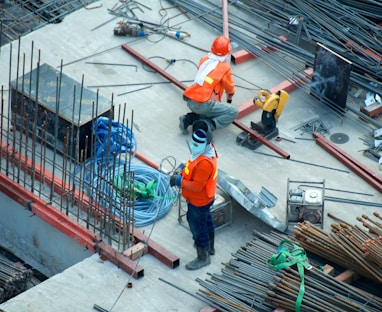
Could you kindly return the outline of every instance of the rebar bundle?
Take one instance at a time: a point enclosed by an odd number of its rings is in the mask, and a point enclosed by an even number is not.
[[[324,44],[346,58],[352,61],[356,67],[362,68],[362,71],[370,71],[370,74],[379,75],[379,56],[381,53],[381,39],[380,26],[373,20],[365,17],[365,11],[354,10],[350,3],[346,5],[340,1],[332,0],[308,1],[304,0],[292,1],[279,0],[277,1],[262,1],[248,0],[238,5],[243,11],[255,11],[259,13],[264,12],[263,17],[271,24],[288,31],[296,36],[295,40],[298,44],[299,39],[303,37],[311,42],[320,42]],[[373,52],[368,54],[366,51]]]
[[[352,62],[353,69],[350,75],[350,85],[359,88],[375,93],[381,93],[382,85],[379,81],[382,76],[380,61],[382,54],[381,48],[382,39],[380,26],[371,18],[358,8],[354,9],[349,3],[342,4],[346,1],[324,0],[317,1],[253,0],[233,1],[229,9],[229,35],[231,40],[266,64],[287,80],[310,93],[310,84],[311,80],[304,71],[308,67],[314,68],[316,43],[319,42],[339,55]],[[200,1],[168,0],[172,4],[176,5],[183,11],[190,13],[207,25],[219,31],[222,31],[222,16],[220,2],[209,0]],[[370,13],[379,12],[381,6],[377,3],[369,3]],[[360,116],[360,111],[347,104],[347,109],[355,114]],[[380,128],[380,123],[370,118],[370,123]],[[344,111],[338,111],[340,117]]]
[[[380,307],[382,303],[382,299],[344,283],[336,280],[332,277],[313,267],[311,270],[305,271],[305,291],[300,311],[308,312],[312,311],[339,312],[367,311],[374,312],[380,311]],[[274,278],[275,282],[270,284],[270,290],[267,291],[266,300],[288,311],[294,311],[297,297],[300,285],[300,278],[296,270],[291,269],[286,271],[280,272]]]
[[[294,230],[295,239],[301,247],[313,253],[344,267],[352,270],[365,277],[380,283],[382,282],[382,245],[380,239],[382,228],[381,224],[373,220],[369,217],[365,215],[357,218],[368,231],[363,229],[356,225],[351,225],[345,222],[337,224],[332,224],[331,234],[328,234],[308,222],[304,222],[297,224]],[[376,218],[380,218],[379,214],[375,213]]]
[[[28,284],[32,279],[33,275],[32,270],[28,269],[21,265],[18,265],[9,260],[5,256],[0,255],[0,303],[9,299],[13,297],[26,290],[28,286]]]
[[[280,243],[286,239],[286,235],[273,232],[265,234],[254,231],[254,238],[232,255],[233,257],[229,262],[224,264],[221,274],[209,274],[210,278],[204,280],[196,279],[203,288],[197,294],[201,299],[220,311],[246,312],[253,311],[272,311],[276,308],[281,308],[287,311],[296,311],[296,303],[301,285],[301,277],[295,265],[277,271],[266,265],[267,261],[280,249]],[[380,310],[382,299],[336,279],[320,270],[314,265],[308,270],[304,270],[304,294],[299,311],[347,312],[358,311],[366,311],[375,312]]]
[[[95,1],[93,0],[50,0],[46,1],[24,0],[18,0],[16,1],[8,1],[9,3],[3,1],[0,10],[0,46],[17,39],[20,35],[24,35],[28,33],[44,26],[50,23],[59,23],[67,15]]]
[[[200,279],[196,279],[205,290],[200,290],[199,295],[212,306],[218,307],[219,311],[228,311],[232,312],[241,311],[245,312],[254,311],[266,312],[275,310],[273,306],[266,302],[264,296],[268,289],[268,283],[272,282],[275,271],[265,265],[266,261],[270,257],[277,247],[278,242],[282,239],[275,233],[268,237],[255,231],[255,233],[258,237],[249,242],[234,253],[232,258],[229,262],[224,264],[221,275],[217,274],[211,274],[211,278],[204,281]]]

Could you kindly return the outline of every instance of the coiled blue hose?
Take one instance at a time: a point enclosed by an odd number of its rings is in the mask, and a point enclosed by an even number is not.
[[[114,209],[113,213],[118,216],[123,220],[128,220],[131,222],[134,218],[134,227],[141,227],[149,225],[166,215],[174,204],[177,199],[177,193],[169,185],[169,179],[165,174],[149,166],[140,164],[130,164],[130,172],[134,172],[134,182],[138,182],[147,185],[155,180],[154,196],[150,198],[144,198],[137,196],[133,204],[131,197],[121,195],[120,189],[117,188],[115,184],[110,182],[115,180],[115,178],[125,174],[126,167],[124,163],[114,168],[108,167],[101,170],[101,180],[99,175],[94,177],[92,184],[97,186],[97,188],[102,190],[102,195],[101,199],[96,188],[93,188],[93,198],[97,198],[101,205],[108,209]]]
[[[76,168],[83,174],[83,180],[87,182],[92,197],[104,207],[110,210],[113,215],[118,215],[124,222],[133,222],[134,227],[141,227],[149,225],[166,215],[175,202],[178,196],[174,189],[169,186],[169,181],[168,176],[158,170],[147,165],[139,164],[135,164],[122,159],[121,154],[127,153],[130,157],[134,156],[133,152],[136,152],[136,140],[131,130],[121,123],[112,121],[105,117],[99,117],[94,124],[93,130],[96,138],[96,152],[94,157],[88,159],[85,164],[84,168]],[[123,179],[122,184],[128,186],[137,183],[145,186],[150,185],[151,196],[147,198],[138,195],[134,187],[133,194],[124,194],[125,190],[114,182]],[[105,156],[106,149],[109,149],[110,153],[109,157]],[[129,177],[134,177],[134,183],[129,182]]]

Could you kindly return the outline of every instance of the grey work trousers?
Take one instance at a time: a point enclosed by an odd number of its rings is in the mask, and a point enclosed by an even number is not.
[[[212,100],[207,102],[201,103],[193,101],[189,99],[187,101],[187,105],[191,111],[195,113],[200,115],[200,119],[211,119],[215,123],[216,129],[224,128],[230,125],[234,120],[237,116],[239,112],[237,108],[231,104],[226,103],[222,103],[216,100]]]

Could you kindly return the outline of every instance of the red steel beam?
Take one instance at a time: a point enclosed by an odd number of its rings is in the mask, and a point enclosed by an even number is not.
[[[232,122],[237,126],[237,127],[249,134],[254,138],[262,143],[280,155],[284,158],[288,159],[290,158],[290,154],[289,154],[259,134],[250,128],[246,126],[238,120],[237,119]]]
[[[374,179],[378,180],[379,183],[382,184],[382,178],[378,176],[375,172],[348,154],[343,150],[320,134],[320,133],[315,132],[314,131],[313,136],[316,140],[322,141],[333,149],[344,158],[349,160],[353,163],[364,172],[368,174],[369,176],[374,178]]]
[[[137,279],[144,276],[144,269],[132,260],[129,258],[118,252],[108,244],[104,242],[100,242],[97,246],[97,251],[100,255],[101,259],[106,259],[108,260],[127,273]]]
[[[253,100],[250,100],[246,102],[238,107],[239,112],[237,118],[235,119],[239,119],[253,112],[259,108],[255,105],[254,106]]]
[[[339,148],[329,141],[319,133],[313,133],[316,143],[345,165],[355,173],[380,192],[382,192],[382,179],[379,177],[371,170]]]
[[[26,208],[49,224],[53,226],[89,250],[95,252],[97,244],[102,240],[100,237],[83,227],[66,215],[44,201],[2,173],[0,173],[0,191],[17,202],[22,206]]]
[[[103,259],[104,260],[108,260],[132,276],[137,279],[145,275],[143,268],[127,257],[118,252],[109,245],[103,242],[101,238],[79,224],[55,208],[47,204],[42,200],[0,172],[0,191],[17,202],[24,207],[28,209],[34,214],[42,219],[46,222],[65,234],[92,252],[98,252]]]
[[[222,11],[223,29],[223,35],[227,37],[227,38],[231,37],[229,35],[229,28],[228,11],[228,5],[227,0],[222,0]],[[230,62],[230,57],[227,57],[225,61],[228,65]]]
[[[135,154],[133,153],[135,156],[136,157],[147,164],[148,165],[157,170],[161,169],[160,168],[160,166],[142,154],[138,152],[135,152]]]
[[[368,57],[372,57],[376,62],[380,62],[382,61],[382,57],[371,50],[358,44],[359,43],[351,42],[350,41],[346,43],[346,45],[362,55]]]
[[[152,62],[148,59],[143,56],[126,44],[122,44],[122,49],[124,50],[146,65],[150,67],[169,81],[176,85],[183,90],[184,90],[188,87],[187,86],[181,82]]]
[[[175,268],[179,266],[180,262],[179,258],[166,250],[164,247],[150,239],[146,235],[141,232],[138,231],[134,233],[134,235],[138,240],[144,243],[147,243],[149,253],[171,268]]]

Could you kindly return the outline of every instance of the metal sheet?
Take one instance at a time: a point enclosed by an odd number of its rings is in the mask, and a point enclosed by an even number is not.
[[[266,189],[264,187],[260,193],[254,193],[247,188],[241,181],[229,175],[223,171],[219,169],[218,179],[218,183],[221,188],[233,198],[243,207],[252,214],[271,227],[278,230],[283,232],[287,229],[287,225],[279,220],[270,210],[269,208],[275,206],[277,198]]]

